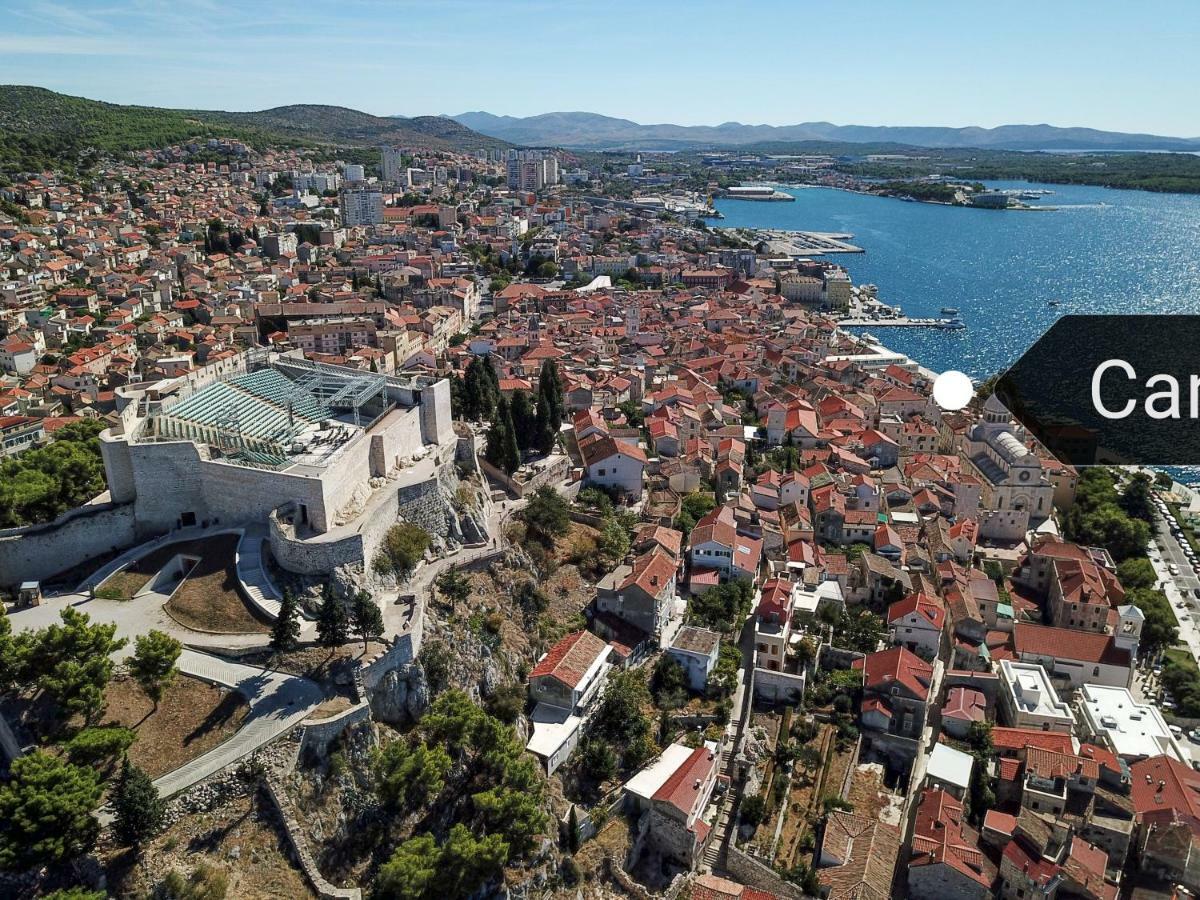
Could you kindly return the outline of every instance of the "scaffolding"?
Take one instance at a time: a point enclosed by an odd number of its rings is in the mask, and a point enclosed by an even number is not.
[[[347,413],[353,418],[355,430],[362,428],[362,409],[381,394],[386,409],[387,379],[382,375],[351,373],[312,365],[295,365],[295,360],[287,360],[294,365],[258,367],[242,375],[209,384],[155,416],[149,439],[183,439],[206,443],[220,450],[223,455],[259,465],[284,466],[295,449],[299,437],[314,426]],[[352,431],[336,428],[336,446],[350,439]]]

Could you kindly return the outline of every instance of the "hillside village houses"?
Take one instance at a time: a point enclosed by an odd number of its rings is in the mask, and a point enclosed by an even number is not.
[[[736,863],[749,847],[729,818],[737,792],[758,784],[771,749],[747,722],[752,716],[809,715],[832,679],[837,682],[821,721],[838,722],[857,755],[846,790],[866,779],[891,799],[875,811],[826,810],[808,857],[831,896],[888,896],[897,871],[905,896],[1113,897],[1127,862],[1200,891],[1200,814],[1188,748],[1152,715],[1142,717],[1145,617],[1107,550],[1070,543],[1058,527],[1073,503],[1079,473],[1054,459],[994,398],[948,414],[931,401],[931,372],[843,332],[811,302],[810,265],[841,285],[844,271],[826,262],[769,259],[687,222],[566,186],[544,156],[509,163],[497,153],[410,149],[414,166],[355,174],[356,211],[348,222],[338,197],[296,186],[340,171],[303,150],[227,152],[219,163],[179,146],[104,165],[86,186],[54,173],[26,173],[0,192],[21,215],[0,214],[0,413],[5,458],[18,460],[70,422],[97,421],[111,507],[136,512],[142,539],[204,524],[259,521],[292,556],[279,562],[329,575],[321,549],[358,531],[406,473],[471,465],[484,448],[486,425],[463,422],[457,394],[472,360],[492,366],[501,395],[536,394],[548,359],[562,380],[564,413],[551,468],[530,454],[509,480],[491,484],[505,515],[519,509],[525,485],[545,484],[572,498],[604,492],[631,540],[595,577],[585,615],[545,642],[527,672],[526,747],[550,776],[569,777],[615,671],[651,672],[663,654],[680,662],[689,697],[721,704],[724,716],[679,728],[611,794],[643,837],[636,858],[665,876]],[[0,570],[6,582],[45,581],[63,567],[118,551],[111,531],[72,539],[72,560],[53,552],[64,522],[0,537]],[[965,779],[909,782],[939,745],[963,754],[990,725],[992,754]],[[605,511],[573,499],[574,526],[597,531]],[[703,618],[704,599],[734,597],[731,622]],[[735,676],[713,682],[724,661],[746,649]],[[983,811],[974,798],[983,777],[996,801]],[[457,542],[482,547],[505,537],[492,532]]]

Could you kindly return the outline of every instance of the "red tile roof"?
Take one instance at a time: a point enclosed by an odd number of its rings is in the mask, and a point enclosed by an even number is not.
[[[1013,755],[1029,746],[1037,747],[1061,753],[1074,753],[1074,745],[1071,735],[1024,728],[994,726],[992,730],[993,746],[1000,755]]]
[[[1131,796],[1136,814],[1143,823],[1163,825],[1177,821],[1186,823],[1194,835],[1200,836],[1200,773],[1171,757],[1161,755],[1134,763],[1131,767]]]
[[[865,672],[864,682],[867,689],[886,690],[893,684],[901,684],[915,697],[923,700],[927,698],[932,675],[932,666],[904,647],[894,647],[870,655],[853,663],[854,668]]]
[[[1018,656],[1022,658],[1026,655],[1052,657],[1078,661],[1129,667],[1131,660],[1129,651],[1116,647],[1111,635],[1080,630],[1016,622],[1014,626],[1014,648]]]
[[[552,676],[570,688],[576,688],[583,677],[598,657],[607,653],[609,648],[605,641],[588,631],[584,630],[569,634],[552,647],[530,673],[530,678],[545,676]]]
[[[912,842],[911,866],[945,864],[986,888],[990,888],[995,876],[995,870],[980,850],[977,835],[964,824],[964,806],[947,792],[940,789],[929,789],[922,794],[917,811]]]
[[[660,787],[653,796],[653,800],[667,803],[675,807],[687,816],[700,811],[694,809],[700,799],[700,790],[718,764],[716,756],[707,748],[703,746],[695,749]]]

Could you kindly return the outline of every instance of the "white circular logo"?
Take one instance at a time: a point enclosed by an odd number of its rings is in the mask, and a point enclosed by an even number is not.
[[[970,378],[965,373],[955,370],[950,370],[937,375],[933,385],[933,399],[940,408],[946,411],[956,411],[966,407],[974,395],[974,388]]]

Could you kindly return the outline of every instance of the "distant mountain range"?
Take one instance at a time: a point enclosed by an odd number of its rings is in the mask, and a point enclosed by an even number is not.
[[[225,137],[263,144],[292,144],[361,147],[390,143],[415,148],[470,150],[508,146],[503,140],[482,135],[447,117],[380,117],[344,107],[321,105],[291,105],[253,112],[186,110],[113,104],[61,94],[33,86],[0,85],[0,168],[11,170],[33,169],[73,161],[88,151],[117,152],[164,146],[194,138]]]
[[[556,112],[522,118],[477,111],[451,117],[476,132],[517,144],[537,146],[558,146],[581,149],[688,149],[729,147],[790,142],[890,143],[920,147],[1026,150],[1153,150],[1200,151],[1200,138],[1185,138],[1038,125],[1005,125],[993,128],[971,127],[840,126],[823,121],[784,126],[756,125],[728,122],[715,126],[648,125],[587,112]]]

